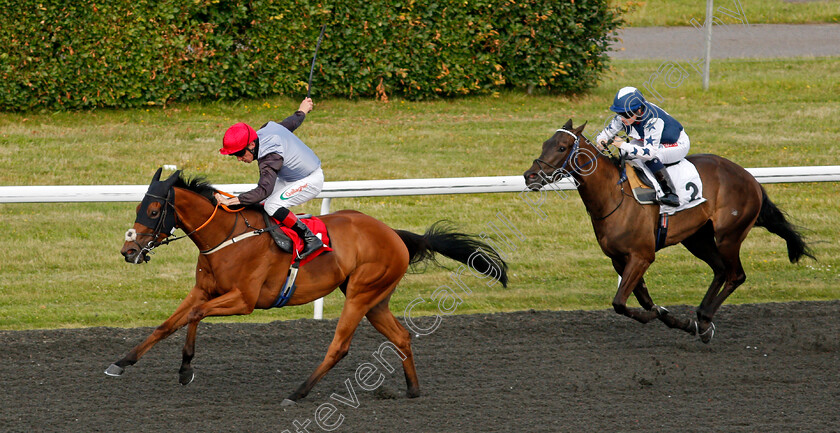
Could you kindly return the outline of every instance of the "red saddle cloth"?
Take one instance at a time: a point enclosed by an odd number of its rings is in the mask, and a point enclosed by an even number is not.
[[[329,246],[330,242],[327,230],[325,225],[321,219],[313,216],[309,218],[300,219],[316,236],[320,234],[320,238],[325,246],[315,251],[300,262],[301,267],[313,259],[327,251],[333,251],[333,249]],[[292,241],[296,252],[302,251],[303,247],[303,242],[296,232],[290,228],[283,226],[276,218],[271,218],[281,227],[279,227]]]

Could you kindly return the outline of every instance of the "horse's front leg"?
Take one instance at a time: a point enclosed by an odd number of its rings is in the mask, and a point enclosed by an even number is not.
[[[654,305],[648,294],[642,277],[651,262],[640,257],[631,255],[629,259],[625,262],[624,260],[613,258],[613,264],[615,269],[622,277],[612,304],[615,311],[642,323],[646,323],[659,317],[661,309],[659,308],[651,309]],[[637,298],[645,309],[627,308],[626,303],[631,293],[635,293]]]
[[[112,376],[119,376],[123,374],[126,367],[134,364],[149,350],[158,342],[167,337],[188,323],[188,314],[192,309],[206,300],[204,292],[196,287],[194,287],[172,315],[165,321],[145,340],[130,351],[125,357],[111,365],[106,369],[105,374]]]
[[[195,343],[198,323],[204,318],[210,316],[245,315],[249,314],[254,311],[256,299],[251,303],[243,296],[243,292],[238,289],[234,289],[220,296],[193,308],[190,312],[188,319],[189,324],[185,344],[182,353],[182,362],[179,372],[179,382],[183,385],[187,385],[192,382],[195,377],[191,362],[195,354]]]
[[[182,353],[182,363],[179,372],[179,383],[185,386],[192,382],[195,376],[191,363],[195,353],[195,342],[197,331],[198,321],[189,323],[185,344]]]

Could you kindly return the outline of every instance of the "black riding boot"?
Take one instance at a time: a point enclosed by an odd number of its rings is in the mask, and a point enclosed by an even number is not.
[[[301,220],[297,220],[291,228],[300,236],[304,244],[303,248],[299,256],[301,260],[308,256],[308,255],[324,246],[324,245],[320,238],[314,235],[308,227]]]
[[[674,207],[678,207],[680,204],[678,196],[674,192],[673,184],[664,166],[658,170],[653,172],[654,176],[659,184],[661,188],[663,195],[659,200],[660,203]]]
[[[284,226],[290,228],[298,234],[304,244],[301,252],[299,256],[301,260],[313,252],[319,249],[324,245],[322,241],[311,232],[309,228],[292,213],[289,209],[280,207],[272,216]]]

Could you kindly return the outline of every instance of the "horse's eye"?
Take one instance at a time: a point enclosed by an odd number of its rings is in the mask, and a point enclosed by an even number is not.
[[[153,217],[157,217],[159,214],[159,212],[155,210],[154,210],[150,212],[150,216]]]
[[[560,152],[564,152],[566,151],[566,147],[561,145],[561,146],[558,147],[558,151]]]

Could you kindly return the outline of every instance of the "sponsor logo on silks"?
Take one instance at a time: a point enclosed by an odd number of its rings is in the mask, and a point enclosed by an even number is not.
[[[288,200],[294,195],[300,192],[305,189],[308,185],[309,184],[304,184],[299,187],[286,190],[280,195],[281,200]]]

